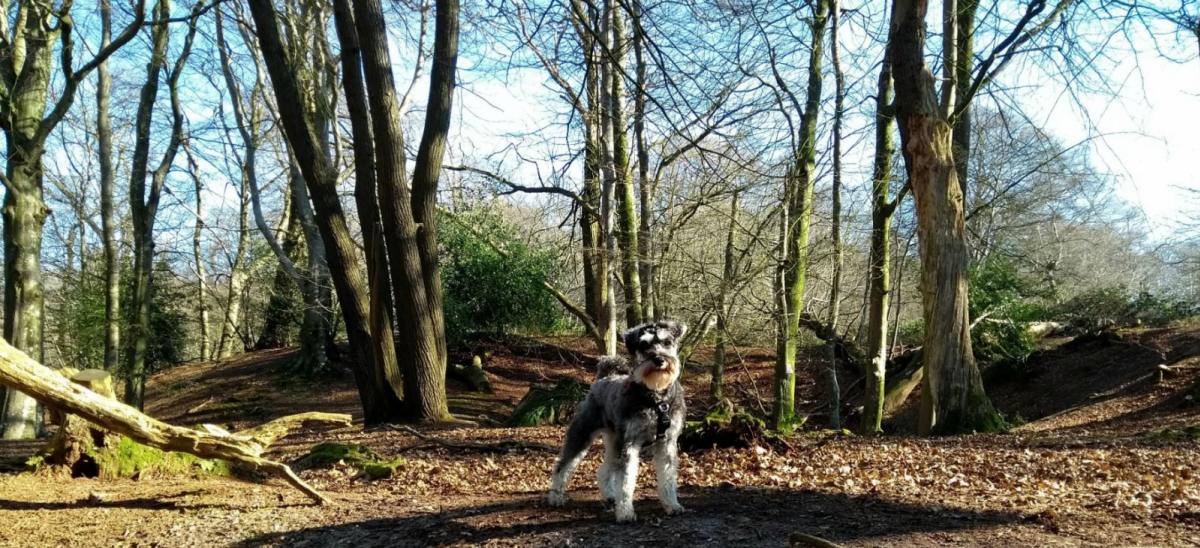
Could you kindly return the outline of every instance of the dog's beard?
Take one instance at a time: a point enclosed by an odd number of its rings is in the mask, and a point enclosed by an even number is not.
[[[665,366],[660,368],[651,362],[643,363],[637,370],[635,375],[637,380],[652,390],[659,391],[664,390],[677,380],[679,370],[676,360],[668,359],[665,364]]]

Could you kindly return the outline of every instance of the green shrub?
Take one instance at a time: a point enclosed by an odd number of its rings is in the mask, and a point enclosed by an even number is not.
[[[548,251],[533,249],[519,237],[517,228],[488,208],[454,214],[453,218],[442,220],[440,239],[442,258],[441,276],[445,298],[444,310],[448,336],[456,342],[472,331],[507,332],[518,330],[545,332],[554,330],[562,318],[558,303],[542,283],[557,274],[554,254]],[[496,251],[489,242],[494,243],[506,251],[504,255]]]
[[[992,257],[972,269],[970,273],[969,300],[971,318],[975,319],[987,314],[987,318],[977,324],[971,331],[973,351],[977,359],[987,364],[999,364],[1019,368],[1036,348],[1036,342],[1028,330],[1028,322],[1040,319],[1044,314],[1043,309],[1031,303],[1034,296],[1030,284],[1023,280],[1012,263],[999,257]]]
[[[1156,295],[1144,290],[1135,295],[1122,285],[1090,290],[1075,296],[1060,305],[1056,310],[1058,317],[1070,323],[1073,327],[1085,331],[1096,331],[1107,328],[1143,325],[1159,327],[1194,316],[1200,312],[1195,303]]]
[[[366,478],[374,480],[392,477],[405,462],[402,458],[384,459],[366,446],[357,444],[321,443],[311,448],[310,453],[301,459],[301,464],[307,467],[322,467],[343,464],[359,469]]]

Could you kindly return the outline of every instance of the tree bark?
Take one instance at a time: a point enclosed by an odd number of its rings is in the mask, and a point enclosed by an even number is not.
[[[418,235],[415,201],[419,198],[408,191],[400,113],[391,66],[384,16],[379,0],[360,0],[355,2],[354,22],[361,48],[363,71],[372,124],[381,215],[392,283],[393,302],[400,332],[398,348],[405,379],[404,387],[406,413],[412,420],[441,422],[450,418],[445,396],[445,369],[444,328],[439,322],[440,310],[433,307],[440,302],[440,287],[433,287],[439,280],[427,277],[423,267],[428,263],[436,267],[436,252],[430,253],[427,238],[436,239],[436,226]],[[457,5],[438,2],[434,70],[443,70],[440,80],[431,76],[431,97],[435,97],[439,88],[453,85],[454,62],[457,52]],[[436,192],[436,173],[431,177],[426,171],[420,198],[422,220],[429,222],[431,214],[425,209],[427,201],[436,201],[436,195],[427,195],[431,182]],[[442,146],[435,136],[423,137],[422,147]],[[428,150],[422,170],[429,170],[432,150]],[[432,110],[426,118],[428,131],[431,115],[436,118],[440,114]],[[414,179],[414,194],[418,191]],[[443,99],[449,105],[450,97]]]
[[[412,185],[412,209],[418,230],[421,273],[428,300],[426,310],[434,329],[435,347],[438,357],[436,367],[430,370],[417,369],[411,386],[422,394],[412,400],[414,417],[421,420],[442,420],[450,417],[446,399],[445,380],[447,364],[447,353],[437,239],[437,191],[451,119],[457,64],[459,36],[459,0],[437,0],[436,5],[435,40],[424,128],[415,163]]]
[[[97,68],[97,94],[96,101],[97,137],[100,177],[102,241],[104,258],[105,314],[104,368],[108,371],[115,371],[118,365],[120,345],[120,274],[113,204],[116,178],[113,159],[113,136],[109,106],[112,82],[108,70],[107,62],[101,62]],[[100,5],[102,27],[101,48],[111,43],[111,5],[109,0],[101,0]]]
[[[211,349],[209,307],[208,302],[207,273],[202,252],[202,236],[205,225],[203,212],[202,199],[204,187],[202,178],[199,171],[199,167],[192,154],[189,146],[185,143],[184,148],[189,168],[189,173],[192,179],[195,197],[195,218],[192,243],[193,259],[197,279],[196,286],[197,313],[200,330],[200,338],[199,359],[206,360],[212,357]]]
[[[617,237],[621,250],[624,301],[627,326],[632,327],[643,322],[639,267],[637,205],[629,168],[629,144],[625,103],[625,59],[627,47],[624,10],[616,0],[608,0],[607,10],[611,35],[608,51],[610,81],[609,106],[611,128],[612,166],[617,204]]]
[[[810,24],[812,43],[809,59],[807,92],[798,135],[799,145],[785,183],[786,214],[786,246],[782,258],[784,300],[782,319],[784,323],[780,340],[775,372],[775,399],[772,415],[772,423],[775,428],[784,428],[792,421],[794,414],[795,390],[795,362],[808,259],[808,246],[812,212],[812,198],[815,173],[817,125],[822,91],[822,66],[824,37],[828,16],[828,5],[823,1],[813,2],[813,18]]]
[[[386,248],[378,202],[374,146],[361,65],[361,53],[349,0],[333,0],[335,25],[341,44],[341,59],[344,94],[351,120],[355,176],[355,198],[363,236],[370,296],[368,318],[373,340],[376,363],[373,372],[376,384],[389,386],[396,395],[403,394],[402,376],[398,366],[392,322],[393,303],[389,297],[390,280]]]
[[[125,374],[125,402],[139,409],[143,407],[147,359],[150,335],[149,326],[153,293],[154,229],[162,190],[183,138],[183,115],[178,92],[178,83],[190,53],[196,30],[196,20],[204,4],[199,1],[193,9],[185,44],[168,77],[168,91],[171,107],[172,122],[169,140],[160,162],[153,171],[148,173],[151,125],[158,92],[160,74],[166,66],[166,58],[170,29],[166,24],[153,26],[151,58],[146,70],[146,80],[141,89],[135,125],[135,139],[130,178],[130,206],[133,228],[134,250],[133,254],[130,332],[131,337]],[[156,18],[165,19],[170,17],[170,3],[166,0],[159,0],[154,10]],[[146,187],[147,175],[150,179],[150,188]]]
[[[739,207],[739,194],[736,190],[732,196],[723,259],[724,265],[716,303],[716,337],[712,375],[710,386],[710,394],[714,402],[720,402],[724,396],[724,376],[727,360],[727,346],[730,307],[729,294],[735,282],[736,271],[735,256],[735,230],[738,223]]]
[[[893,139],[894,121],[892,98],[892,71],[890,54],[885,52],[877,83],[875,111],[875,145],[872,175],[872,220],[868,272],[868,312],[867,349],[869,360],[865,367],[864,409],[860,429],[865,434],[881,433],[887,365],[889,355],[887,331],[888,327],[888,306],[891,290],[891,233],[893,212],[900,198],[893,202],[889,197],[892,167],[895,152]]]
[[[298,84],[284,51],[275,11],[270,0],[250,0],[249,4],[256,27],[261,51],[271,79],[280,112],[280,121],[302,172],[313,202],[317,224],[326,247],[326,257],[341,307],[350,345],[355,356],[351,363],[363,408],[365,421],[372,424],[399,417],[401,412],[401,405],[396,393],[388,385],[377,382],[374,372],[376,346],[368,325],[368,287],[362,273],[356,266],[359,260],[356,256],[355,247],[336,190],[337,174],[319,148],[311,120],[303,109]]]
[[[636,66],[634,129],[637,152],[639,201],[638,259],[642,304],[642,316],[647,321],[652,321],[659,317],[656,305],[656,270],[653,262],[652,217],[652,195],[654,194],[649,174],[649,149],[645,134],[646,103],[648,82],[647,77],[648,66],[645,57],[645,30],[642,24],[642,0],[633,0],[631,18],[633,25],[633,46]]]
[[[906,168],[916,203],[922,272],[922,289],[925,336],[923,352],[925,368],[924,393],[919,430],[923,433],[947,433],[997,430],[1003,423],[985,394],[972,352],[968,318],[967,255],[962,196],[952,155],[951,128],[940,112],[932,76],[924,62],[926,0],[897,0],[893,6],[889,47],[894,65],[897,119],[899,123]]]
[[[831,239],[833,251],[833,270],[830,285],[828,323],[830,330],[836,334],[840,314],[841,284],[843,261],[843,253],[841,237],[842,129],[845,95],[845,82],[839,59],[838,35],[840,15],[839,0],[828,0],[830,16],[830,45],[831,61],[835,79],[835,99],[833,129],[833,165],[832,184]],[[831,342],[827,344],[828,365],[825,374],[827,378],[827,397],[829,408],[829,426],[834,429],[841,429],[841,397],[838,379],[838,349],[835,343]]]

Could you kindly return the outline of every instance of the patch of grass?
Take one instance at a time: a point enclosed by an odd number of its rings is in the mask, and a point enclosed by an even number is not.
[[[187,453],[169,452],[141,444],[129,438],[121,436],[118,443],[111,447],[96,448],[89,453],[96,463],[102,478],[137,478],[197,475],[209,475],[228,476],[233,473],[229,464],[219,459],[204,459]]]
[[[381,479],[393,476],[398,468],[406,462],[401,458],[387,459],[383,458],[366,446],[357,444],[322,443],[313,447],[307,455],[301,459],[301,463],[306,466],[332,466],[338,464],[344,464],[359,469],[367,479]]]
[[[587,394],[588,386],[573,379],[562,379],[552,386],[548,387],[533,386],[518,404],[508,422],[512,426],[534,426],[565,423],[574,413],[575,409]]]

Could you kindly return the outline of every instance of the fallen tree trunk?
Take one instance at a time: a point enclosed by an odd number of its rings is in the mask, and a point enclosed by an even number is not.
[[[0,384],[27,394],[47,406],[79,416],[100,427],[126,436],[138,442],[167,451],[177,451],[205,458],[216,458],[281,477],[318,503],[331,502],[302,480],[285,464],[263,458],[262,454],[274,440],[286,434],[291,427],[307,422],[350,424],[351,416],[342,414],[310,413],[281,418],[239,433],[194,430],[168,424],[148,416],[129,406],[107,398],[71,381],[39,363],[4,341],[0,341]]]

